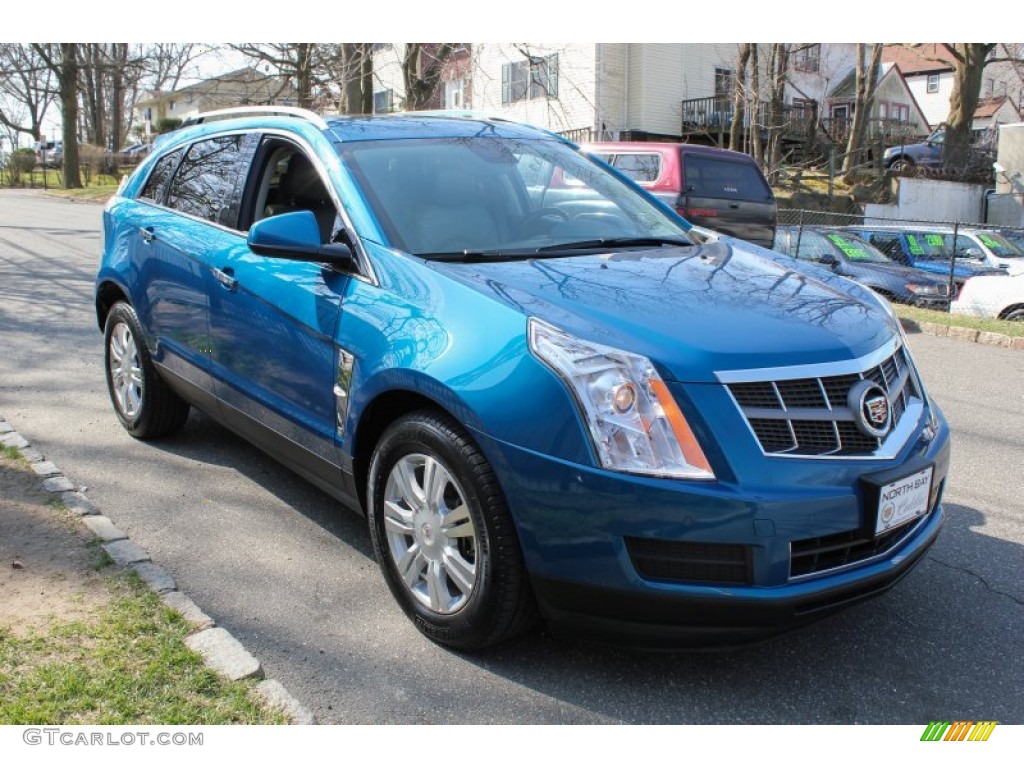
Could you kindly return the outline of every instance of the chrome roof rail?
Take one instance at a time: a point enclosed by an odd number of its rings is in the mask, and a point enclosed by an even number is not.
[[[188,116],[183,121],[181,127],[185,127],[204,123],[212,120],[229,119],[234,117],[264,115],[275,116],[288,116],[303,119],[312,123],[322,130],[327,130],[329,127],[326,121],[319,115],[307,109],[295,107],[281,106],[244,106],[215,110]]]

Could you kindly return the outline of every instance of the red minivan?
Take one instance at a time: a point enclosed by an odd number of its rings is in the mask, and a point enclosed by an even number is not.
[[[599,142],[580,145],[582,150],[607,163],[670,205],[691,223],[771,248],[777,223],[777,207],[773,193],[759,167],[751,156],[739,152],[692,144],[644,142]]]

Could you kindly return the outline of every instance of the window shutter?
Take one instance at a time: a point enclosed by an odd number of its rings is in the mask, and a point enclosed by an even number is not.
[[[559,90],[559,55],[556,53],[548,57],[547,65],[548,73],[548,93],[549,97],[557,98]]]
[[[506,63],[502,65],[502,104],[509,104],[511,101],[510,82],[511,78],[510,76],[511,64]]]

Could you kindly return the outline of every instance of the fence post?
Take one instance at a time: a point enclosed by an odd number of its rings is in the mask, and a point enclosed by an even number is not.
[[[828,167],[828,195],[831,202],[834,192],[835,162],[835,146],[831,145],[829,150]]]
[[[954,276],[955,262],[957,249],[959,222],[954,222],[953,233],[953,242],[951,252],[948,285],[950,304],[955,297],[954,292],[955,283]]]
[[[800,208],[798,220],[798,228],[795,249],[792,254],[794,258],[799,258],[801,240],[802,240],[803,221],[804,217],[804,210]]]

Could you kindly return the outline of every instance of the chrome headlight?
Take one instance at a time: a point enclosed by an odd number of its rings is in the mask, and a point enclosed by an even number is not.
[[[531,351],[563,380],[574,396],[589,431],[602,466],[610,470],[689,479],[712,480],[715,476],[697,440],[665,383],[646,357],[576,338],[535,318],[529,318],[529,341]]]

